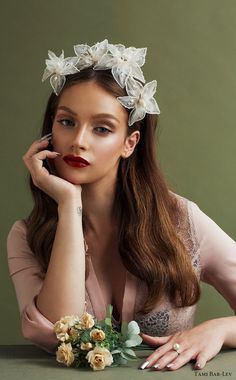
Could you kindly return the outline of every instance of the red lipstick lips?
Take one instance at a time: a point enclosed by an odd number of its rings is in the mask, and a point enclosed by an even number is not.
[[[83,158],[79,156],[69,155],[67,155],[63,157],[63,160],[69,165],[73,167],[75,167],[82,168],[87,166],[90,165],[88,161]]]

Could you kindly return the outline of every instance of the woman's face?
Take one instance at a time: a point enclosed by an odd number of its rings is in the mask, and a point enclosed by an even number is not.
[[[127,138],[127,130],[128,114],[124,107],[118,102],[116,98],[97,84],[91,81],[87,81],[78,84],[64,90],[61,95],[52,126],[53,138],[52,142],[54,151],[61,153],[62,155],[54,160],[55,167],[59,176],[74,184],[93,183],[105,177],[112,180],[116,177],[117,170],[120,158],[125,158],[131,155],[139,138],[139,132],[135,131]],[[73,166],[62,159],[68,155],[79,156],[88,161],[89,165],[83,167]]]

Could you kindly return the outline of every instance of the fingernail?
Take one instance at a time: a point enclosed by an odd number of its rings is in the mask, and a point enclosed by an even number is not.
[[[56,152],[55,152],[57,156],[61,156],[63,154]]]
[[[200,369],[201,367],[200,363],[196,363],[195,366],[196,369]]]
[[[48,133],[50,134],[47,134],[40,138],[40,141],[48,140],[51,139],[52,135],[52,133]]]
[[[173,365],[173,363],[168,364],[166,366],[167,368],[171,368]]]
[[[140,367],[141,370],[142,368],[142,370],[146,368],[148,366],[149,362],[150,361],[147,361],[143,363]]]
[[[160,366],[159,362],[158,364],[157,362],[154,366],[153,364],[153,368],[159,368]]]

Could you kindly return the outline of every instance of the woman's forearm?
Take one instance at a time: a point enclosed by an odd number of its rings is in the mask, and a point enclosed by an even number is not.
[[[77,201],[71,200],[58,207],[58,223],[51,255],[50,261],[44,283],[37,300],[37,306],[40,312],[49,320],[54,323],[63,316],[74,314],[80,315],[84,312],[85,296],[85,262],[84,239],[82,225],[82,215],[78,211],[81,206],[81,201]]]

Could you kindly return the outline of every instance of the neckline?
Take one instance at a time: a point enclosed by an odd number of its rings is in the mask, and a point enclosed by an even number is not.
[[[86,287],[94,312],[95,316],[97,320],[101,320],[105,318],[106,314],[107,306],[105,303],[101,289],[92,263],[91,257],[88,253],[86,256],[88,260],[89,270],[88,276],[86,280]],[[137,278],[133,275],[126,269],[125,283],[122,304],[122,308],[120,312],[120,316],[119,320],[115,319],[112,314],[112,318],[115,324],[121,324],[123,321],[128,322],[134,319],[134,311],[136,298],[137,286]]]

